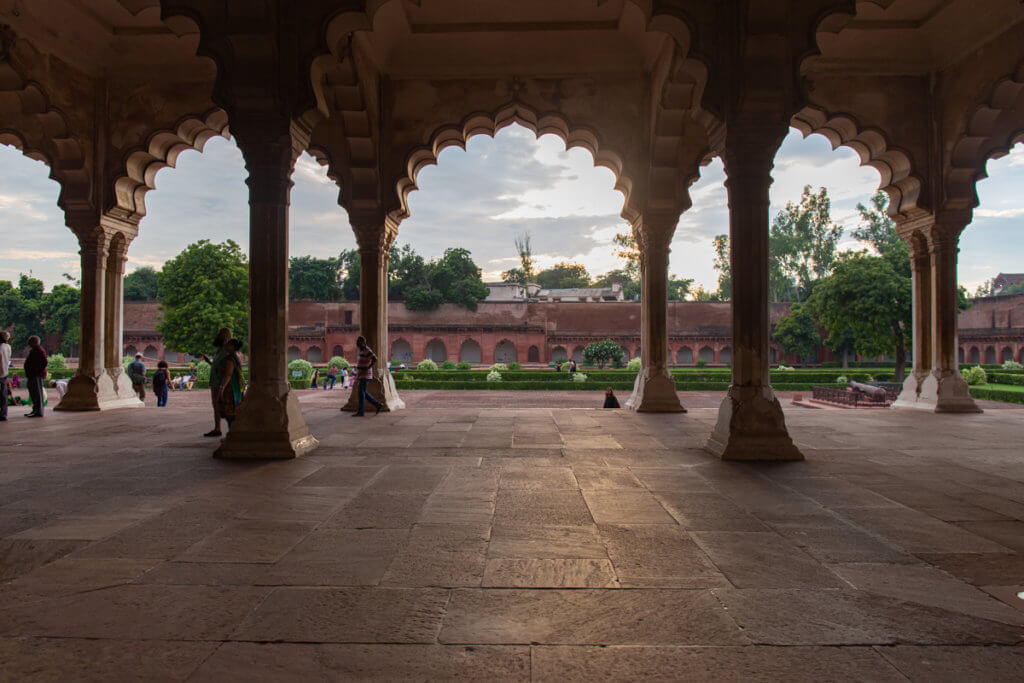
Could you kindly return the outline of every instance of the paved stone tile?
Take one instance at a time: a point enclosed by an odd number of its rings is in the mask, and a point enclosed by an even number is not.
[[[608,554],[595,526],[548,526],[496,525],[492,528],[488,552],[488,558],[521,559],[607,559]]]
[[[103,515],[101,516],[70,516],[59,518],[43,525],[27,529],[13,536],[13,538],[41,540],[45,539],[56,540],[91,540],[102,539],[136,523],[140,519],[134,515]]]
[[[233,520],[220,505],[209,505],[192,503],[173,509],[127,528],[97,543],[92,544],[77,553],[77,557],[138,558],[168,559],[180,553]]]
[[[581,489],[587,490],[600,489],[642,489],[642,485],[628,468],[614,467],[597,467],[581,465],[572,468]]]
[[[664,467],[660,468],[652,467],[630,467],[631,471],[642,484],[652,491],[669,491],[677,493],[686,492],[701,492],[710,493],[711,489],[707,481],[691,468],[677,467]]]
[[[841,587],[845,585],[837,577],[785,539],[771,532],[692,532],[693,537],[722,573],[738,588],[780,588]]]
[[[1018,643],[1024,633],[1021,628],[925,606],[895,601],[890,598],[848,589],[747,589],[714,589],[730,614],[754,643],[772,645],[940,644]]]
[[[296,522],[261,520],[245,520],[232,523],[191,547],[174,559],[189,562],[212,562],[269,563],[277,561],[309,534],[315,526],[313,522]]]
[[[532,656],[528,647],[409,645],[339,645],[227,643],[203,664],[192,678],[197,681],[254,680],[415,680],[419,681],[448,680],[529,681]]]
[[[1021,680],[1024,667],[1024,647],[928,647],[898,646],[876,648],[878,652],[911,680],[956,682],[973,680],[1010,681]]]
[[[826,563],[859,562],[883,562],[909,564],[919,562],[915,557],[892,545],[886,543],[833,517],[828,517],[823,520],[800,518],[791,520],[773,522],[772,526],[777,532],[795,545],[820,561]]]
[[[994,600],[986,593],[952,577],[948,574],[932,567],[859,563],[831,566],[832,570],[856,589],[909,602],[913,602],[1003,623],[1024,626],[1024,614]]]
[[[494,518],[495,524],[536,526],[549,525],[591,525],[594,521],[589,510],[579,490],[549,490],[539,491],[503,489],[498,492]]]
[[[13,538],[0,538],[0,581],[9,580],[62,557],[85,545],[86,541],[44,540]]]
[[[412,531],[402,550],[389,567],[382,581],[382,585],[412,587],[472,587],[481,585],[484,573],[486,551],[490,529],[488,524],[455,524],[451,525],[418,525]]]
[[[12,681],[64,681],[72,679],[82,681],[147,680],[186,680],[195,669],[214,652],[219,643],[162,641],[58,639],[42,638],[0,638],[0,659],[3,669],[2,678]]]
[[[861,509],[845,508],[840,514],[855,524],[883,537],[888,541],[912,553],[995,553],[1008,551],[1006,547],[914,510],[902,508],[882,509]]]
[[[775,648],[748,646],[706,647],[683,646],[675,647],[657,646],[567,647],[533,647],[533,674],[535,679],[544,681],[601,680],[717,681],[730,682],[765,681],[811,681],[839,683],[854,680],[887,681],[902,681],[907,680],[878,653],[869,647],[803,647]]]
[[[560,489],[575,490],[580,487],[571,467],[549,467],[539,468],[513,465],[504,467],[501,471],[499,487],[503,489],[530,490],[555,490]]]
[[[1024,555],[1012,554],[920,554],[922,560],[942,569],[974,586],[997,585],[1008,585],[1018,583],[1024,575]]]
[[[270,498],[257,502],[239,515],[241,518],[280,521],[320,521],[326,519],[346,502],[357,494],[358,488],[318,487],[304,485],[291,487]]]
[[[367,493],[431,493],[442,482],[449,472],[448,466],[436,467],[417,465],[393,464],[388,466],[363,490]]]
[[[482,584],[485,588],[489,587],[506,588],[614,588],[619,586],[611,561],[604,559],[493,559],[487,561]]]
[[[691,531],[768,531],[767,527],[756,518],[717,493],[704,493],[685,491],[656,491],[654,495],[681,526]]]
[[[656,524],[652,525],[603,525],[598,528],[621,584],[630,587],[658,587],[703,588],[717,586],[730,586],[729,582],[683,529],[677,526]]]
[[[483,492],[476,494],[448,495],[431,495],[424,507],[419,522],[424,524],[439,523],[457,524],[488,523],[492,520],[494,512],[496,494],[488,492]]]
[[[356,528],[409,528],[420,518],[429,494],[421,492],[411,493],[373,493],[363,492],[353,498],[323,524],[329,527]]]
[[[956,525],[972,533],[987,538],[1015,551],[1024,554],[1024,522],[1015,520],[1007,520],[1003,521],[973,521],[961,522]]]
[[[37,568],[31,572],[0,586],[0,605],[9,606],[30,603],[57,597],[98,590],[135,582],[153,567],[155,560],[109,559],[79,559],[72,556],[63,558]]]
[[[352,588],[283,588],[274,590],[237,629],[232,637],[237,640],[339,643],[434,643],[449,595],[447,590],[430,589]]]
[[[584,490],[583,494],[596,522],[600,524],[677,524],[676,520],[666,511],[657,498],[647,491],[623,489],[619,490]]]
[[[440,635],[441,643],[528,644],[739,644],[747,641],[709,591],[630,590],[454,590]]]
[[[267,589],[243,587],[171,586],[155,585],[124,585],[25,604],[0,611],[0,634],[10,636],[44,636],[53,637],[167,640],[225,640],[243,618],[267,595]]]

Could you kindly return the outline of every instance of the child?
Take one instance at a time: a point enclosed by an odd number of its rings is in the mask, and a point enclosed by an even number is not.
[[[159,361],[157,369],[152,378],[153,388],[157,398],[157,407],[165,407],[167,403],[170,380],[167,361]]]

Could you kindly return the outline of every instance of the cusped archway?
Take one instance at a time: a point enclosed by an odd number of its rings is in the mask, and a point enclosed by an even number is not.
[[[506,339],[498,343],[495,348],[495,354],[494,358],[496,363],[506,363],[506,364],[517,361],[517,356],[515,344],[511,341]]]
[[[677,353],[677,359],[676,357],[677,364],[684,365],[689,365],[693,364],[694,360],[693,350],[689,347],[685,346],[679,349]]]
[[[459,362],[468,362],[474,364],[478,364],[482,363],[482,353],[480,345],[477,341],[471,339],[467,339],[460,345],[459,358]]]
[[[413,352],[410,343],[402,338],[400,338],[392,343],[391,350],[390,359],[402,363],[411,363],[413,359]]]
[[[425,358],[439,364],[445,362],[447,359],[447,350],[445,344],[441,339],[435,338],[430,341],[426,346],[425,353],[426,353]]]

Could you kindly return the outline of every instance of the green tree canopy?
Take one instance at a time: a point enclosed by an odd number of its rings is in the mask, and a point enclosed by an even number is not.
[[[813,313],[805,307],[799,304],[794,304],[788,314],[780,318],[775,327],[773,337],[780,345],[785,353],[794,354],[805,361],[813,359],[818,348],[821,344],[821,339]]]
[[[163,319],[157,326],[165,345],[171,349],[195,354],[201,351],[210,351],[211,341],[221,326],[230,327],[235,337],[243,340],[248,336],[249,274],[247,259],[238,244],[231,240],[216,244],[204,239],[189,246],[174,258],[165,263],[159,275]]]
[[[158,273],[153,267],[146,266],[138,268],[124,277],[124,297],[128,300],[141,301],[159,299],[159,280]]]
[[[590,343],[584,350],[583,354],[585,362],[595,365],[602,370],[609,362],[616,368],[623,366],[624,354],[623,349],[613,340],[607,339],[600,341]]]
[[[517,235],[514,241],[516,249],[520,262],[520,266],[509,270],[502,273],[502,278],[504,282],[515,282],[524,285],[529,282],[533,282],[536,276],[535,261],[532,250],[531,237],[530,233],[527,232],[521,235]]]
[[[47,338],[60,336],[60,351],[67,355],[77,355],[77,348],[80,341],[80,305],[81,293],[79,289],[66,284],[57,284],[45,298],[41,308],[44,320],[43,327]]]
[[[871,357],[886,354],[894,354],[896,361],[895,381],[903,381],[906,358],[906,344],[911,330],[911,279],[899,273],[888,259],[861,252],[844,254],[835,266],[833,274],[821,280],[814,289],[809,302],[821,326],[834,341],[848,334],[852,335],[856,351],[863,356]]]
[[[294,299],[310,299],[318,301],[329,301],[339,299],[342,295],[341,264],[339,258],[331,257],[323,259],[310,256],[303,256],[290,258],[289,277],[289,298]]]
[[[567,262],[561,262],[550,268],[540,271],[537,275],[537,283],[541,288],[551,289],[585,288],[591,286],[591,279],[586,267],[579,263]]]
[[[355,300],[359,299],[360,287],[360,259],[358,250],[354,249],[351,249],[342,251],[338,258],[341,275],[341,295],[343,299],[350,300]]]
[[[59,351],[69,355],[76,355],[80,332],[80,290],[67,284],[56,285],[49,294],[44,292],[44,285],[41,280],[22,274],[16,289],[10,281],[0,281],[0,327],[8,328],[12,332],[11,344],[16,350],[27,346],[28,337],[35,335],[48,342],[60,340]]]

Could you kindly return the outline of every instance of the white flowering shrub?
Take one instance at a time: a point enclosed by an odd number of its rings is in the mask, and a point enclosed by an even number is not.
[[[502,381],[502,376],[500,372],[492,369],[488,374],[486,378],[486,382],[495,382]]]

